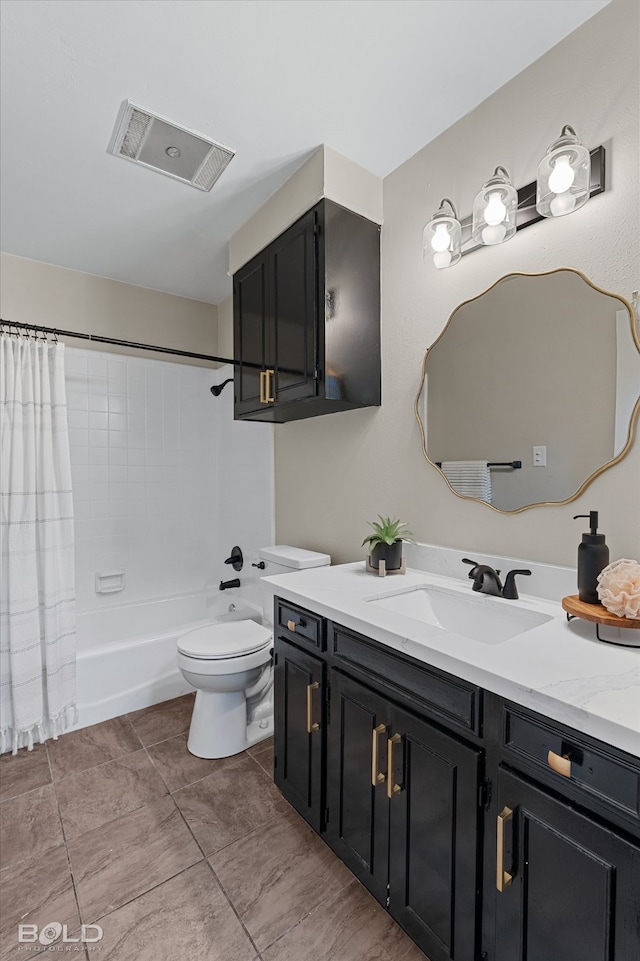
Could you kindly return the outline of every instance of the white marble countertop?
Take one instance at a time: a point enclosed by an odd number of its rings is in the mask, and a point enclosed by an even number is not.
[[[471,582],[410,569],[405,576],[380,578],[366,572],[363,561],[350,564],[304,570],[262,579],[263,588],[425,663],[469,681],[531,709],[640,757],[640,648],[625,648],[597,641],[594,624],[576,620],[568,623],[560,603],[522,594],[518,602],[473,594],[478,603],[513,605],[550,615],[549,621],[501,643],[482,643],[370,603],[371,599],[428,586],[439,586],[471,597]]]

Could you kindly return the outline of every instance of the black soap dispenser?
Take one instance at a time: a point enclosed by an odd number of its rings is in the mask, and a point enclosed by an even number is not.
[[[597,577],[609,563],[609,549],[605,542],[605,534],[597,533],[598,521],[598,511],[592,511],[587,515],[575,515],[573,519],[588,518],[591,532],[582,534],[582,541],[578,548],[577,582],[580,602],[593,604],[601,604],[597,592]]]

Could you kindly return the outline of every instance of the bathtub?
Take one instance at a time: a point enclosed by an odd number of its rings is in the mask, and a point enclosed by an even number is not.
[[[217,623],[249,618],[262,623],[262,611],[256,606],[236,596],[231,604],[229,598],[202,593],[129,604],[77,614],[77,682],[79,718],[76,728],[82,728],[189,692],[194,689],[185,681],[177,667],[176,653],[178,637],[189,630],[211,622]]]

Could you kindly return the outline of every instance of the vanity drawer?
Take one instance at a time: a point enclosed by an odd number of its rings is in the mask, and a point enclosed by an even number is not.
[[[278,632],[283,632],[284,636],[305,646],[310,646],[322,652],[326,649],[325,639],[324,624],[323,618],[287,601],[276,598],[275,603],[275,621]]]
[[[466,731],[481,734],[481,690],[474,685],[433,668],[388,648],[377,642],[330,622],[329,627],[330,648],[334,664],[345,670],[362,670],[375,675],[388,691],[393,692],[423,713]]]
[[[503,745],[508,753],[521,759],[518,766],[534,770],[542,770],[557,782],[558,790],[569,782],[587,797],[591,796],[640,820],[640,763],[629,756],[628,760],[618,756],[604,744],[597,744],[572,731],[564,731],[511,707],[503,706]]]

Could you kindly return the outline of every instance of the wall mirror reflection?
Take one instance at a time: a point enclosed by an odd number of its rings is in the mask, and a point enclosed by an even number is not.
[[[596,287],[580,271],[564,268],[541,274],[510,273],[477,297],[462,303],[454,310],[440,336],[426,352],[415,410],[421,429],[424,456],[439,469],[455,494],[474,497],[503,512],[517,512],[533,506],[566,503],[576,498],[599,473],[621,460],[630,448],[640,409],[640,340],[634,310],[625,299]]]

